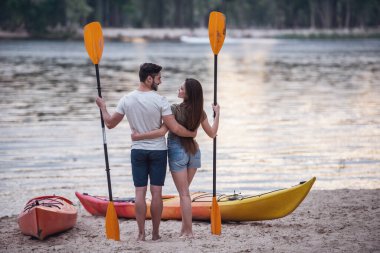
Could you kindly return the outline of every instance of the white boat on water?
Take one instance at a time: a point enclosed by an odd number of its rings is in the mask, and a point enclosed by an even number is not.
[[[223,42],[226,44],[248,44],[252,43],[269,44],[275,44],[279,41],[277,39],[267,38],[234,38],[226,37],[225,41]],[[181,36],[180,39],[181,42],[193,44],[209,44],[209,38],[207,37],[184,36]]]

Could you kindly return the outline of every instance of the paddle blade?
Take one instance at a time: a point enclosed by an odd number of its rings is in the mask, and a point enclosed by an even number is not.
[[[105,227],[106,225],[106,233],[107,239],[112,239],[118,241],[120,240],[120,235],[118,219],[117,215],[113,202],[109,202],[107,209]]]
[[[220,235],[221,233],[221,215],[218,203],[217,202],[216,197],[214,197],[212,198],[211,217],[211,233],[215,235]]]
[[[210,13],[209,20],[209,25],[208,27],[210,44],[213,52],[216,56],[218,54],[221,49],[223,45],[226,34],[226,23],[225,16],[223,13],[214,11]]]
[[[97,64],[100,62],[102,55],[104,43],[102,30],[101,26],[99,22],[94,22],[87,24],[84,28],[84,41],[87,52],[93,64]]]

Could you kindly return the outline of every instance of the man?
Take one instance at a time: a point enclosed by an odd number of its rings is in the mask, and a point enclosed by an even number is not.
[[[197,132],[191,132],[176,122],[167,99],[161,96],[156,92],[161,82],[161,66],[151,63],[145,63],[140,66],[139,76],[140,82],[138,89],[121,98],[114,113],[110,115],[107,110],[105,101],[101,98],[96,98],[96,103],[102,112],[103,118],[107,128],[111,129],[117,126],[126,114],[132,132],[143,133],[159,129],[163,122],[171,131],[180,136],[187,137],[195,137]],[[145,201],[147,188],[148,176],[150,180],[150,189],[152,197],[151,206],[152,223],[153,227],[152,240],[157,240],[160,238],[159,233],[159,228],[163,206],[162,197],[162,188],[166,176],[167,154],[167,148],[164,136],[158,138],[135,141],[132,142],[131,154],[132,172],[135,189],[135,210],[139,233],[138,234],[137,240],[145,240],[145,218],[147,206]]]

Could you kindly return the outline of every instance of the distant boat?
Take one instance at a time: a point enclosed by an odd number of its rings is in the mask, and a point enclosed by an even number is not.
[[[277,44],[278,40],[277,39],[267,38],[234,38],[226,37],[225,41],[223,42],[226,44],[246,44],[255,43],[264,44]],[[181,36],[180,39],[181,42],[193,44],[209,44],[209,38],[207,37],[184,36]]]

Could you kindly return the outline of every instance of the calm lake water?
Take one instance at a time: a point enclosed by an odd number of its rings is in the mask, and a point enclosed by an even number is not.
[[[316,175],[317,181],[313,189],[363,188],[367,189],[380,188],[380,40],[260,40],[248,44],[225,44],[219,55],[218,100],[221,106],[221,115],[217,155],[217,191],[224,193],[238,192],[252,194],[288,187]],[[0,104],[2,113],[0,123],[0,216],[18,214],[27,200],[35,196],[47,194],[63,195],[77,202],[74,191],[106,195],[107,189],[99,114],[94,101],[97,94],[94,68],[87,55],[82,42],[22,41],[0,41]],[[210,120],[212,116],[211,104],[213,99],[213,57],[209,44],[192,44],[163,42],[132,44],[117,42],[106,42],[100,69],[103,94],[112,112],[120,97],[138,87],[138,66],[144,62],[154,62],[163,65],[163,82],[158,91],[173,103],[178,102],[177,89],[186,77],[195,77],[203,84],[206,110]],[[120,126],[107,132],[113,191],[115,196],[132,196],[134,192],[130,166],[130,131],[126,119]],[[192,191],[212,191],[212,141],[199,129],[197,138],[202,150],[202,168],[198,171],[191,187]],[[164,190],[164,194],[177,193],[169,172]]]

